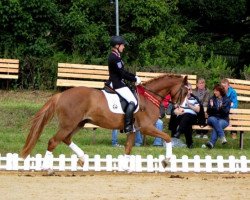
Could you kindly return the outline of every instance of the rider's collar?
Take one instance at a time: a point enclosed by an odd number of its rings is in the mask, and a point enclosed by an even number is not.
[[[112,50],[112,53],[116,55],[116,56],[120,58],[120,53],[114,50]]]

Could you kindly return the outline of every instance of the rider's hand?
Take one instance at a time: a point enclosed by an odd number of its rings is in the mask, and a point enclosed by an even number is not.
[[[136,77],[136,81],[135,85],[139,85],[141,83],[141,79],[137,76],[134,77]]]

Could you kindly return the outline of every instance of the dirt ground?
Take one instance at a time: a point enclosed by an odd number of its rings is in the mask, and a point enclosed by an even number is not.
[[[38,200],[42,199],[51,200],[66,200],[70,199],[79,200],[83,199],[88,200],[114,200],[119,199],[123,200],[128,199],[138,200],[139,199],[148,200],[155,199],[164,200],[169,199],[176,200],[191,199],[193,200],[214,199],[218,200],[223,199],[227,200],[250,199],[250,174],[191,174],[181,173],[177,174],[165,173],[152,173],[148,174],[144,173],[108,173],[104,172],[100,173],[92,172],[56,172],[54,176],[47,176],[41,172],[10,172],[0,171],[0,199],[7,200]]]

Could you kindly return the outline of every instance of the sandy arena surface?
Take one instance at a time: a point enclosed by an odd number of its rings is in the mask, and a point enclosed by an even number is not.
[[[192,174],[180,173],[176,174],[166,173],[152,173],[148,174],[144,173],[109,173],[103,172],[99,173],[93,172],[56,172],[54,176],[46,176],[45,173],[37,172],[10,172],[0,171],[0,199],[7,200],[35,200],[39,199],[54,200],[69,200],[67,199],[79,200],[83,199],[88,200],[114,200],[118,199],[123,200],[128,199],[139,200],[137,199],[150,200],[155,199],[164,200],[168,199],[179,200],[187,199],[198,200],[208,199],[221,200],[245,200],[250,199],[250,174]]]

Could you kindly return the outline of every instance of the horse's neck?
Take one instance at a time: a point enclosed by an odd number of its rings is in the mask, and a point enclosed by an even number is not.
[[[170,93],[171,89],[178,84],[177,81],[177,79],[170,79],[166,81],[165,79],[162,79],[158,81],[156,82],[158,83],[152,82],[145,86],[148,88],[152,91],[153,91],[158,94],[162,96],[165,96]]]

